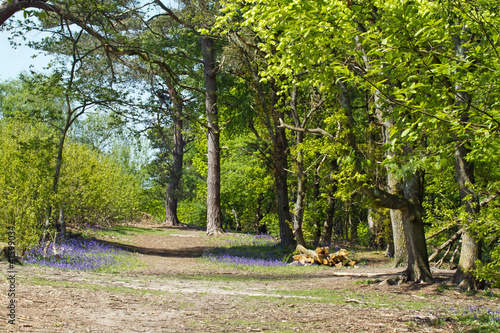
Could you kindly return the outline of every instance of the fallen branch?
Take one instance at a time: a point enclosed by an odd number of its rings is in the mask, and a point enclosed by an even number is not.
[[[362,304],[366,304],[368,303],[355,299],[351,299],[349,298],[344,302]]]
[[[429,262],[433,261],[442,250],[451,245],[462,235],[463,231],[462,229],[457,232],[447,241],[440,246],[435,251],[429,258]]]
[[[426,240],[428,240],[444,232],[445,231],[449,230],[452,227],[456,225],[454,224],[450,224],[452,225],[449,225],[441,229],[426,237]]]

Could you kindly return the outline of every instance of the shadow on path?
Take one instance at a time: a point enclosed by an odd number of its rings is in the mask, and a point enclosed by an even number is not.
[[[202,256],[203,252],[207,251],[214,248],[209,246],[200,246],[186,247],[178,249],[152,248],[120,243],[107,240],[101,240],[101,242],[130,252],[137,253],[144,255],[165,257],[188,258],[197,258]],[[168,242],[168,238],[164,241]]]

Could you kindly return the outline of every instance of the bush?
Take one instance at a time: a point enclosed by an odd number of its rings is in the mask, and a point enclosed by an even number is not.
[[[63,163],[57,190],[54,194],[52,187],[56,161],[55,159],[58,133],[50,130],[44,124],[32,124],[11,120],[0,120],[0,207],[0,241],[7,241],[7,230],[15,225],[16,245],[19,255],[38,242],[43,231],[48,207],[53,207],[51,219],[56,220],[59,215],[59,209],[63,209],[68,223],[73,225],[96,224],[109,224],[119,222],[133,218],[133,208],[138,207],[141,188],[139,179],[102,154],[82,144],[69,143],[64,147]]]

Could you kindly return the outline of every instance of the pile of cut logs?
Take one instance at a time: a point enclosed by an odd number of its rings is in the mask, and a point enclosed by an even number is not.
[[[309,265],[316,264],[321,265],[325,265],[338,267],[347,266],[353,266],[357,263],[351,260],[348,256],[348,251],[343,249],[331,254],[328,247],[318,247],[315,251],[307,249],[301,245],[297,245],[297,250],[301,253],[293,256],[294,262],[291,264]]]

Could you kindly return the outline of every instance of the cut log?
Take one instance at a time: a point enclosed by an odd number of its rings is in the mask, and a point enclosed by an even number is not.
[[[316,252],[311,250],[307,249],[301,245],[297,245],[296,250],[297,250],[301,253],[305,254],[312,258],[315,258],[316,256]]]
[[[291,257],[296,261],[300,261],[301,258],[304,258],[308,256],[305,254],[298,254],[300,255],[295,255]]]
[[[327,247],[317,247],[314,251],[308,249],[298,244],[296,249],[302,254],[294,255],[293,258],[297,263],[303,265],[316,263],[320,265],[324,265],[340,267],[345,266],[354,266],[356,262],[351,260],[348,256],[348,251],[344,249],[339,250],[335,253],[330,253],[329,248]]]

